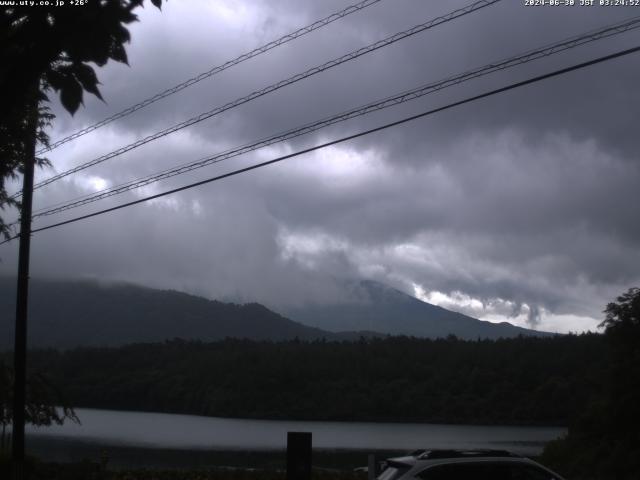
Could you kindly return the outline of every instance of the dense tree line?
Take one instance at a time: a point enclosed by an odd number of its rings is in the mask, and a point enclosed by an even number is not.
[[[410,421],[481,424],[519,424],[564,425],[591,394],[601,388],[602,360],[606,346],[601,335],[589,334],[540,338],[464,341],[453,338],[434,340],[397,337],[349,342],[256,342],[230,339],[211,343],[188,342],[177,340],[153,344],[136,344],[118,348],[84,348],[65,351],[42,350],[31,352],[30,363],[33,368],[46,373],[51,381],[63,387],[69,402],[76,407],[140,410],[230,417],[332,420]]]
[[[548,444],[543,455],[544,461],[569,477],[575,479],[601,480],[606,479],[627,480],[637,480],[640,475],[640,288],[632,288],[605,308],[606,317],[604,322],[606,347],[604,354],[600,359],[603,365],[600,387],[592,392],[586,405],[572,420],[567,437]]]

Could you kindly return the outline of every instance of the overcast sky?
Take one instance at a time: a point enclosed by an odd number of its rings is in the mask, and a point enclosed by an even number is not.
[[[640,53],[443,112],[402,126],[308,154],[239,176],[33,236],[31,275],[128,281],[154,287],[171,288],[216,298],[239,298],[263,302],[275,308],[287,303],[348,301],[336,278],[375,279],[436,304],[480,318],[561,332],[591,330],[600,322],[605,305],[630,287],[640,285],[639,159]],[[640,14],[638,7],[526,7],[523,0],[505,0],[300,82],[36,191],[34,202],[37,209],[237,146],[442,78]],[[130,67],[112,63],[98,71],[106,104],[88,95],[84,107],[73,117],[53,103],[57,116],[50,138],[58,139],[186,79],[353,3],[346,0],[196,0],[165,2],[162,12],[148,5],[131,29]],[[228,70],[48,154],[54,168],[37,172],[40,180],[321,63],[470,3],[462,1],[384,0],[378,4]],[[441,91],[401,106],[349,121],[306,136],[34,223],[35,228],[218,174],[356,132],[536,75],[640,44],[640,29]],[[0,246],[0,273],[15,274],[17,244]]]

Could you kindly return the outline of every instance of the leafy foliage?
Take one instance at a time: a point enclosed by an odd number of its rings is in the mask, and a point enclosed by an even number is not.
[[[640,479],[640,387],[640,308],[640,288],[631,288],[614,302],[608,304],[605,310],[606,318],[602,324],[606,329],[607,348],[600,360],[605,366],[599,379],[604,388],[593,393],[585,410],[573,421],[566,438],[552,443],[545,451],[544,460],[573,478],[586,479]]]
[[[102,99],[98,86],[99,82],[91,63],[102,66],[110,60],[127,63],[125,45],[131,38],[126,26],[138,18],[132,11],[143,4],[143,0],[104,0],[87,2],[80,8],[35,8],[27,6],[3,7],[0,11],[0,90],[3,94],[0,122],[0,208],[21,205],[8,197],[5,188],[6,179],[14,178],[29,151],[28,147],[35,135],[42,146],[48,145],[48,139],[44,130],[54,117],[44,105],[47,100],[46,92],[51,89],[58,93],[62,104],[71,114],[75,113],[83,101],[83,92],[86,91]],[[36,131],[30,126],[29,118],[33,108],[39,109]],[[0,233],[7,237],[10,232],[8,227],[0,217]],[[162,0],[151,0],[156,7],[160,8]],[[42,166],[47,163],[45,159],[38,159],[37,163]]]
[[[38,426],[47,426],[55,423],[59,425],[68,419],[76,422],[80,422],[72,407],[68,405],[64,396],[58,388],[44,375],[36,371],[32,371],[27,378],[26,389],[25,422]],[[0,359],[0,424],[2,425],[1,444],[5,446],[5,439],[6,427],[11,424],[13,415],[13,371]]]
[[[618,297],[616,302],[609,303],[605,309],[606,317],[600,326],[606,328],[608,334],[617,334],[621,331],[636,334],[640,327],[640,288],[635,287],[630,289],[625,293]]]
[[[8,196],[5,187],[6,179],[15,179],[22,170],[26,153],[29,149],[29,137],[32,133],[28,116],[29,108],[25,108],[23,112],[15,118],[19,121],[13,122],[5,121],[4,114],[0,123],[0,211],[10,207],[21,208],[21,203],[15,199]],[[39,106],[31,105],[31,109],[38,108],[36,127],[36,142],[44,146],[49,146],[49,138],[45,130],[50,124],[54,116],[46,105],[40,103],[46,96],[41,93],[38,97]],[[0,218],[0,236],[8,238],[12,232],[10,227]],[[46,158],[37,156],[35,162],[37,166],[48,166],[49,162]]]

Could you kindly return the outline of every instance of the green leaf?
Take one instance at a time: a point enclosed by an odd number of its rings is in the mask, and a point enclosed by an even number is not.
[[[92,56],[91,60],[99,66],[104,66],[107,62],[109,58],[109,46],[105,44],[101,44],[95,43],[91,51],[91,56]]]
[[[111,51],[109,56],[114,60],[128,65],[128,59],[126,51],[123,45],[119,43],[117,43],[112,46]]]
[[[131,37],[129,30],[125,26],[120,25],[111,32],[113,38],[113,42],[119,44],[130,43]]]
[[[50,86],[56,91],[58,91],[62,89],[64,83],[64,79],[65,75],[61,73],[58,69],[53,68],[46,72],[47,80]]]
[[[86,91],[93,94],[103,101],[104,100],[97,86],[99,82],[93,68],[87,64],[81,63],[77,63],[72,66],[75,77]]]
[[[61,91],[60,98],[62,104],[67,111],[74,115],[82,102],[83,94],[83,90],[81,84],[70,75],[68,75]]]

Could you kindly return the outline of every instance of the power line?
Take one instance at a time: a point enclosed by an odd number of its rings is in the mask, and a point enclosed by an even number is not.
[[[386,38],[320,65],[297,74],[257,91],[194,117],[97,158],[42,181],[34,185],[35,190],[62,178],[113,158],[136,148],[182,129],[193,125],[226,111],[314,75],[399,41],[436,26],[450,21],[496,3],[502,0],[479,0],[474,3],[401,32],[396,33]],[[12,198],[18,197],[21,192],[17,192]]]
[[[43,208],[34,213],[34,218],[51,215],[85,205],[197,169],[201,168],[271,145],[313,132],[331,125],[410,101],[435,92],[476,78],[562,52],[582,45],[626,32],[640,27],[640,16],[596,30],[535,49],[516,56],[505,59],[432,83],[362,106],[341,113],[255,142],[150,175],[74,199]]]
[[[236,65],[312,32],[348,15],[355,13],[375,4],[383,0],[364,0],[332,14],[311,24],[294,31],[277,39],[215,67],[205,72],[199,74],[175,86],[154,95],[96,123],[86,127],[37,151],[37,154],[43,154],[75,139],[144,108],[149,105],[178,92]]]
[[[273,164],[307,153],[361,137],[380,131],[459,106],[511,90],[558,76],[640,51],[640,45],[636,47],[620,51],[588,61],[518,82],[430,110],[377,127],[289,154],[267,161],[233,171],[150,196],[102,210],[32,230],[33,233],[40,232],[104,214],[189,189]],[[18,235],[0,243],[0,245],[19,237]]]

